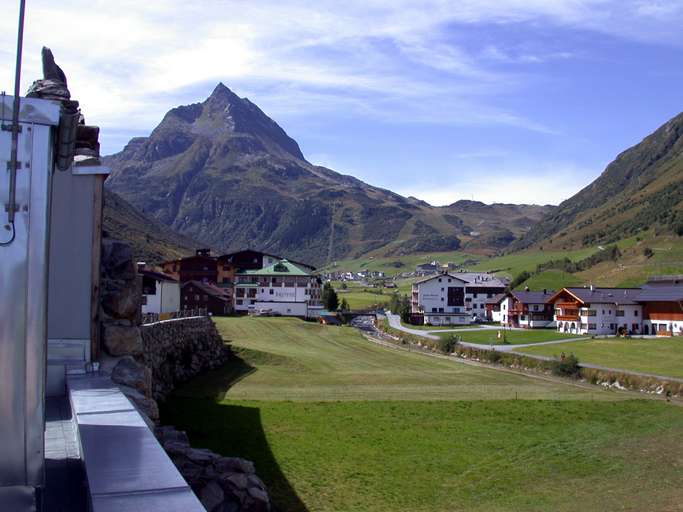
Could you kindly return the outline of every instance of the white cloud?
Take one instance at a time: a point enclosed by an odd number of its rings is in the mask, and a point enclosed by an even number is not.
[[[494,65],[496,60],[518,65],[573,57],[572,49],[555,48],[544,53],[505,48],[504,42],[487,48],[466,48],[451,37],[461,27],[482,24],[532,23],[541,26],[560,26],[609,33],[620,37],[680,44],[679,31],[682,14],[676,2],[628,0],[349,0],[342,4],[332,0],[256,0],[206,0],[199,2],[164,0],[62,0],[33,0],[28,2],[22,91],[40,74],[40,45],[52,46],[58,62],[66,71],[74,97],[79,100],[89,121],[101,125],[105,141],[108,131],[151,129],[171,106],[202,100],[197,89],[208,92],[219,79],[253,99],[276,118],[279,114],[365,116],[386,121],[510,126],[546,133],[558,133],[557,128],[500,107],[496,99],[524,88],[530,76]],[[16,3],[4,9],[0,24],[0,90],[13,84]]]
[[[499,202],[533,204],[558,204],[576,193],[598,175],[595,169],[584,169],[567,162],[548,162],[534,167],[512,167],[501,169],[459,168],[452,179],[422,180],[418,186],[396,190],[400,195],[416,197],[436,206],[447,205],[461,199],[472,199],[488,203]]]

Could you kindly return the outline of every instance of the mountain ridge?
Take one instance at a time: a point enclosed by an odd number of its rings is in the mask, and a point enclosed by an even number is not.
[[[492,253],[510,244],[553,208],[552,206],[487,204],[459,200],[448,206],[434,207],[423,201],[406,197],[307,161],[297,142],[250,100],[239,97],[220,82],[205,101],[172,108],[148,137],[133,137],[121,152],[104,158],[113,171],[106,185],[145,214],[179,232],[204,244],[226,251],[247,246],[310,261],[318,264],[383,248],[390,254],[466,249],[474,252]]]
[[[535,245],[573,247],[609,243],[632,236],[652,228],[664,234],[683,232],[683,112],[669,120],[638,143],[622,152],[607,166],[600,176],[573,196],[560,204],[551,215],[537,224],[523,237],[509,246],[514,250],[527,248]]]

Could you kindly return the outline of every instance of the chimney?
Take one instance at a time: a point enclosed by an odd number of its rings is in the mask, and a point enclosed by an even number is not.
[[[137,264],[137,271],[140,272],[146,270],[146,262],[142,261],[138,261]]]
[[[594,291],[594,287],[592,283],[590,285],[590,291],[592,292]]]

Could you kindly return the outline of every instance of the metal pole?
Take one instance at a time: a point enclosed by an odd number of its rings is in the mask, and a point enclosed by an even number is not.
[[[8,220],[14,230],[14,224],[16,205],[16,183],[18,164],[17,158],[18,150],[19,119],[20,99],[20,88],[21,68],[23,45],[24,19],[25,13],[25,0],[20,0],[19,20],[17,44],[17,49],[15,75],[14,100],[13,107],[12,132],[10,168],[9,196],[8,213]]]

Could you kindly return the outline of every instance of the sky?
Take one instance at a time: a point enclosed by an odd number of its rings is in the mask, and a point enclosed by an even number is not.
[[[158,0],[27,0],[22,93],[41,74],[40,47],[50,46],[68,78],[72,97],[79,100],[88,123],[100,125],[103,154],[120,151],[131,137],[148,135],[171,107],[203,101],[219,81],[257,104],[297,141],[308,161],[438,206],[467,198],[487,202],[557,204],[593,181],[611,160],[683,110],[683,0],[370,0],[354,1],[222,0],[186,1]],[[0,28],[0,89],[13,93],[18,0],[4,0]]]

